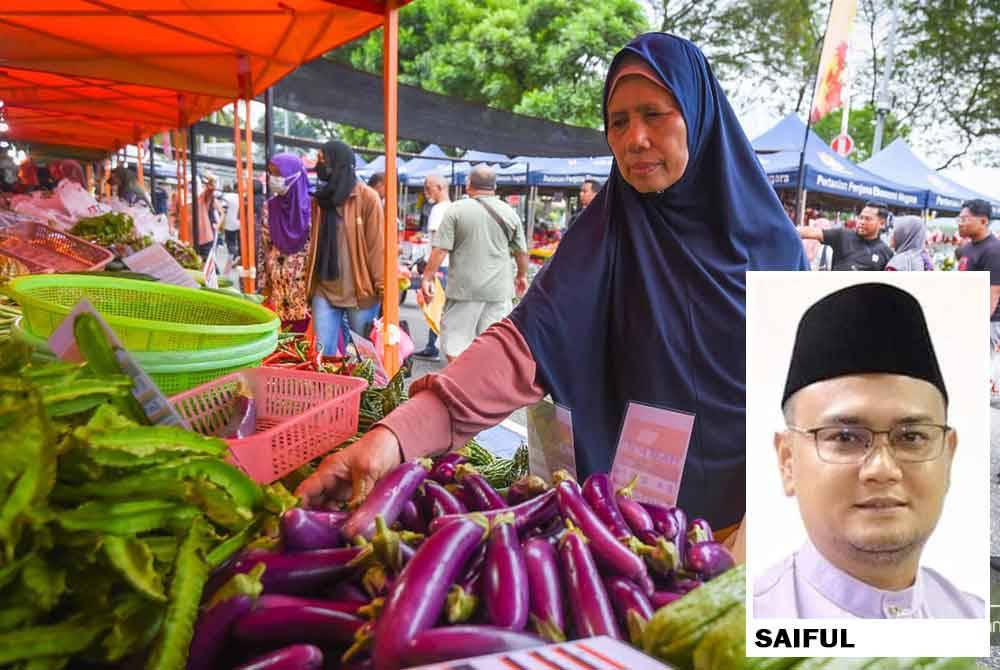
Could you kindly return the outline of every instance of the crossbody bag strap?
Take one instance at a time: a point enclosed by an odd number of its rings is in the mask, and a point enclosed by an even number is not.
[[[508,228],[508,227],[498,213],[491,207],[482,200],[478,198],[474,198],[479,204],[483,206],[486,210],[501,228],[508,243],[509,248],[512,244],[512,233]]]

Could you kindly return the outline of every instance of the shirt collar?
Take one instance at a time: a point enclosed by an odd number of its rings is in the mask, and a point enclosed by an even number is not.
[[[802,578],[820,593],[839,607],[860,618],[910,618],[918,616],[924,603],[924,589],[921,571],[919,569],[913,586],[897,591],[882,590],[860,581],[831,563],[808,541],[796,556],[796,568]]]

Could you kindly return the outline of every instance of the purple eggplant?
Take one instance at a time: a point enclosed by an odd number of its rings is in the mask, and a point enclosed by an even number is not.
[[[648,596],[632,582],[624,578],[615,576],[605,580],[605,586],[610,599],[618,616],[619,623],[628,630],[630,639],[634,642],[638,642],[642,629],[655,612]]]
[[[503,652],[510,652],[544,645],[545,641],[534,635],[512,631],[507,629],[487,626],[464,625],[428,629],[421,632],[407,642],[400,654],[401,667],[439,663],[459,659]]]
[[[358,547],[324,549],[285,554],[259,550],[251,550],[239,556],[227,569],[229,574],[248,573],[257,563],[264,563],[266,569],[261,579],[265,593],[283,593],[292,594],[311,593],[353,569],[350,564],[363,550]]]
[[[455,479],[456,468],[467,461],[466,457],[456,452],[451,452],[441,457],[434,465],[429,475],[430,479],[441,484],[449,484],[454,483]]]
[[[682,561],[686,555],[688,542],[687,537],[688,522],[686,513],[678,506],[669,508],[670,515],[674,520],[677,530],[674,540],[678,555],[680,556]]]
[[[682,594],[688,593],[701,585],[702,581],[696,578],[684,577],[675,574],[671,577],[668,590]]]
[[[404,530],[419,533],[426,533],[427,529],[427,524],[414,500],[408,500],[404,505],[400,513],[399,522]]]
[[[681,598],[685,594],[671,591],[655,591],[650,597],[651,605],[657,610]]]
[[[449,624],[466,623],[478,610],[480,586],[487,552],[487,544],[483,543],[469,561],[465,571],[456,584],[452,586],[448,593],[446,614]]]
[[[590,543],[591,549],[596,559],[610,572],[633,580],[647,593],[652,592],[653,586],[644,561],[636,554],[617,540],[583,498],[579,485],[564,471],[557,471],[554,475],[555,486],[562,515],[579,528]]]
[[[734,566],[735,562],[731,554],[719,543],[712,541],[694,543],[688,547],[686,557],[686,565],[687,569],[696,573],[704,580],[709,580]]]
[[[643,506],[637,501],[629,497],[619,495],[616,499],[620,511],[632,533],[642,542],[650,545],[655,544],[660,536],[656,531],[652,518]]]
[[[704,518],[694,518],[688,525],[687,535],[689,543],[694,544],[702,542],[709,542],[714,541],[713,533],[710,525]]]
[[[322,646],[334,646],[352,642],[356,631],[365,623],[360,617],[331,606],[303,605],[290,604],[286,606],[271,606],[257,609],[240,619],[233,628],[234,637],[247,642],[277,644],[310,643]]]
[[[508,505],[516,505],[541,495],[549,489],[548,484],[540,477],[534,475],[530,475],[520,478],[512,483],[507,492],[506,498]]]
[[[510,512],[515,515],[515,526],[519,531],[545,523],[558,516],[559,508],[555,490],[551,490],[539,496],[513,507],[499,510],[492,510],[480,513],[491,521],[498,515]],[[467,515],[456,514],[443,516],[433,519],[429,526],[429,533],[433,534],[453,521],[463,518]]]
[[[367,595],[357,584],[342,580],[334,585],[328,592],[330,599],[345,602],[356,602],[362,605],[367,604],[370,599]]]
[[[456,478],[462,485],[470,499],[472,511],[486,511],[508,508],[507,502],[474,467],[467,463],[459,466],[456,472]]]
[[[322,651],[314,645],[296,644],[255,658],[246,664],[239,666],[233,670],[322,670],[324,659]]]
[[[537,633],[550,642],[565,642],[566,621],[562,593],[561,578],[556,550],[548,539],[538,537],[527,540],[523,543],[530,595],[530,610],[532,626]]]
[[[407,642],[437,622],[445,606],[448,591],[488,532],[489,524],[483,517],[471,517],[455,521],[427,538],[407,565],[391,590],[384,609],[375,629],[374,657],[376,670],[395,670],[399,667],[402,650]]]
[[[594,473],[586,480],[581,488],[583,496],[598,517],[619,541],[625,541],[632,534],[619,508],[609,475],[602,473]]]
[[[445,515],[462,514],[467,513],[467,508],[453,493],[437,482],[432,480],[427,480],[423,485],[423,492],[422,501],[425,515],[432,520]]]
[[[566,592],[572,595],[576,605],[571,608],[575,632],[579,637],[588,637],[606,635],[618,640],[622,639],[612,606],[585,537],[579,529],[571,528],[561,540],[560,557]]]
[[[349,614],[356,614],[365,603],[354,601],[341,601],[311,598],[278,594],[267,594],[260,597],[257,601],[254,611],[258,612],[268,610],[290,607],[315,607],[339,611]]]
[[[340,529],[347,515],[341,513],[310,510],[299,508],[294,508],[287,511],[281,518],[281,533],[284,549],[291,551],[296,551],[334,548],[342,545],[342,535]]]
[[[189,648],[187,670],[213,670],[229,636],[230,629],[236,622],[250,612],[262,591],[260,578],[266,566],[258,564],[247,574],[237,574],[219,590],[208,604],[205,611],[199,616],[192,640]]]
[[[673,510],[680,508],[670,508],[653,503],[640,502],[640,503],[653,520],[655,530],[661,535],[669,540],[674,540],[677,535],[679,527],[678,526],[679,518]]]
[[[482,581],[483,594],[487,613],[492,624],[502,628],[518,631],[523,630],[527,624],[529,611],[529,587],[524,553],[514,523],[513,512],[496,517],[492,524]]]
[[[241,378],[238,382],[234,400],[234,408],[229,420],[219,433],[219,436],[229,439],[241,439],[253,435],[256,431],[256,403],[245,380]]]
[[[558,546],[558,541],[566,530],[566,526],[558,515],[547,522],[530,528],[522,534],[524,539],[539,538],[547,541],[554,546]]]
[[[342,532],[346,538],[352,540],[357,537],[371,538],[375,532],[375,517],[381,516],[389,527],[396,522],[406,502],[412,498],[421,484],[426,480],[429,467],[429,461],[403,463],[391,471],[378,481],[371,492],[364,501],[352,514],[342,527]]]

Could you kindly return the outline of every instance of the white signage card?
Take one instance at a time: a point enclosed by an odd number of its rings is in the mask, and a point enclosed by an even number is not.
[[[627,408],[611,473],[612,482],[617,489],[627,485],[637,477],[634,496],[637,500],[671,506],[676,504],[688,447],[695,419],[693,414],[631,402]]]
[[[572,421],[570,410],[549,400],[543,400],[526,408],[529,455],[529,473],[540,477],[550,484],[552,473],[558,470],[565,470],[576,478],[576,468]]]
[[[673,670],[673,666],[666,665],[642,653],[629,645],[606,636],[600,636],[524,650],[419,666],[412,670],[552,670],[556,668],[567,668],[593,670]]]
[[[123,261],[128,268],[133,271],[150,275],[165,283],[191,288],[199,288],[198,284],[188,273],[161,244],[155,244],[126,257]]]

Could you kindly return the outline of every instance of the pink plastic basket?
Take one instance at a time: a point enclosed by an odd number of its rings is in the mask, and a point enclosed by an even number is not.
[[[23,221],[0,231],[0,254],[11,257],[27,266],[31,273],[66,272],[100,270],[115,257],[110,251],[72,235],[57,230],[39,222]]]
[[[326,454],[357,432],[361,394],[369,383],[363,379],[332,374],[274,368],[250,368],[227,375],[173,397],[171,403],[196,431],[206,435],[216,435],[225,427],[232,415],[239,379],[243,379],[251,392],[256,404],[256,434],[246,438],[229,440],[231,461],[259,483],[271,483],[313,459]]]

